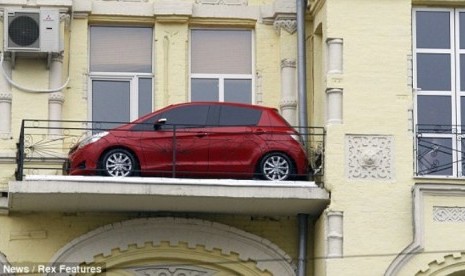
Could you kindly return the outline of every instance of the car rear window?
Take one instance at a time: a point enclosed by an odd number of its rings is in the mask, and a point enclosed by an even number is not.
[[[222,106],[220,113],[219,126],[239,126],[243,125],[252,126],[257,125],[261,117],[262,111],[258,109],[246,108],[247,107],[226,106]]]

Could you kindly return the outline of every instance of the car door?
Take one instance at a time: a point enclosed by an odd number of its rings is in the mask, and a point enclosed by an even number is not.
[[[252,176],[254,172],[254,156],[257,156],[257,152],[261,151],[263,141],[260,137],[260,133],[257,133],[255,127],[261,116],[261,110],[238,106],[231,105],[223,105],[220,109],[218,120],[217,127],[211,129],[210,140],[210,153],[209,158],[210,162],[210,173],[223,177],[247,178]]]
[[[205,127],[209,109],[209,105],[184,105],[177,106],[162,113],[151,119],[156,125],[158,121],[159,126],[149,131],[144,131],[141,135],[141,146],[144,158],[146,174],[158,175],[175,176],[180,177],[184,176],[201,177],[208,172],[208,136],[205,131]]]

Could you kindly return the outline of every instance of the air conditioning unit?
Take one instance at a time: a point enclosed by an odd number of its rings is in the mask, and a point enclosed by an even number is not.
[[[6,51],[18,53],[55,53],[63,51],[63,44],[60,37],[60,15],[58,9],[50,9],[40,8],[42,9],[30,10],[23,9],[15,10],[5,10],[4,23],[5,28],[4,33],[4,50]]]

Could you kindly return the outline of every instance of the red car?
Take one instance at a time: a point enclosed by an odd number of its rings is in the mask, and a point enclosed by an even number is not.
[[[259,178],[271,180],[283,180],[301,178],[307,178],[308,170],[308,161],[306,152],[301,143],[300,135],[281,117],[276,109],[246,104],[213,102],[194,102],[172,105],[142,117],[135,121],[107,131],[101,132],[86,138],[72,148],[69,153],[69,159],[65,165],[65,173],[72,175],[102,175],[118,177],[131,176],[164,176],[210,178]]]

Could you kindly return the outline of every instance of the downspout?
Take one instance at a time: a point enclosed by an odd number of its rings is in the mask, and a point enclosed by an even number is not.
[[[306,51],[305,28],[305,16],[307,0],[296,0],[296,7],[297,29],[297,51],[298,95],[299,121],[299,125],[301,129],[301,133],[305,140],[308,140],[308,129],[307,131],[308,123],[307,103],[306,62]]]
[[[306,276],[307,260],[307,252],[308,230],[308,215],[306,214],[298,214],[299,240],[299,253],[298,257],[297,276]]]
[[[297,55],[298,91],[299,125],[302,136],[306,138],[303,140],[308,140],[308,131],[307,129],[308,125],[307,116],[306,72],[306,52],[305,29],[305,16],[307,0],[296,0],[297,37]],[[299,251],[297,272],[297,276],[306,276],[307,262],[308,227],[308,214],[298,214],[299,240]]]

